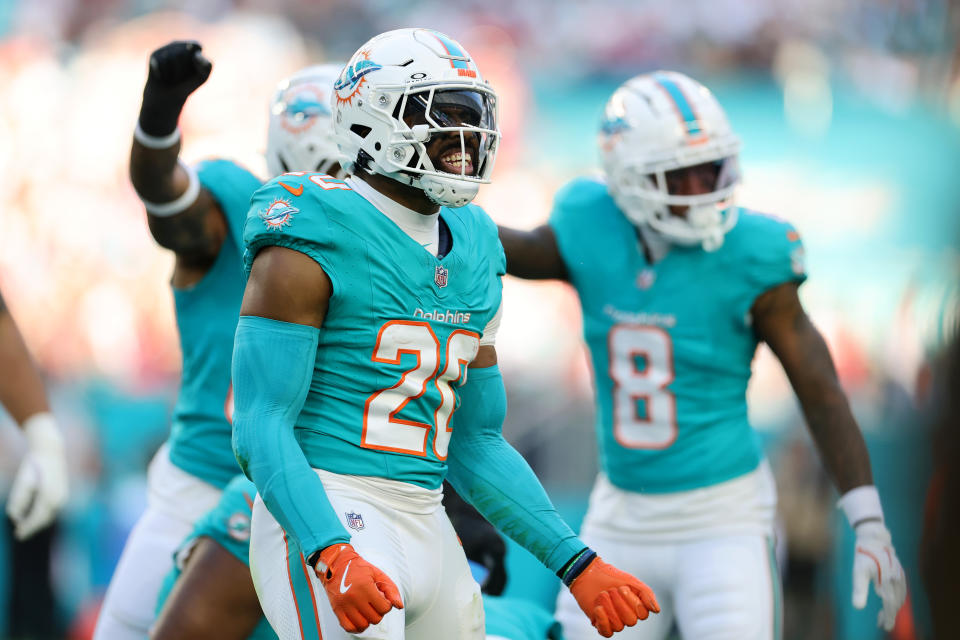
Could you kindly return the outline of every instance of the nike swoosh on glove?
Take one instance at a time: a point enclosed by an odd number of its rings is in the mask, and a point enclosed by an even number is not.
[[[331,606],[341,625],[348,633],[360,633],[370,625],[379,623],[392,608],[403,609],[403,604],[398,588],[384,572],[366,561],[348,544],[339,543],[323,549],[319,555],[315,570],[327,593]]]
[[[893,629],[897,614],[906,597],[906,581],[904,571],[896,555],[888,529],[880,522],[862,522],[856,529],[855,553],[853,568],[853,606],[858,609],[863,609],[867,601],[870,581],[874,582],[874,590],[881,599],[882,607],[878,617],[878,625],[889,631]]]
[[[650,612],[659,613],[660,609],[653,592],[648,586],[633,576],[614,567],[596,557],[571,584],[570,589],[580,608],[584,611],[600,634],[605,637],[611,637],[613,633],[621,631],[625,626],[633,626],[639,620],[645,620]]]
[[[28,450],[15,476],[7,503],[7,512],[15,525],[14,535],[20,540],[24,540],[52,522],[67,499],[68,491],[67,465],[63,440],[53,416],[48,413],[40,413],[24,421],[23,429],[28,445]]]

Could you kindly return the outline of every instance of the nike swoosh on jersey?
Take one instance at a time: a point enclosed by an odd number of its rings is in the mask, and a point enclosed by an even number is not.
[[[303,184],[299,185],[295,188],[282,182],[277,182],[281,186],[294,196],[298,196],[302,195],[304,188]]]
[[[341,594],[346,593],[352,586],[352,584],[345,586],[345,582],[352,560],[350,560],[347,565],[344,571],[341,581],[339,589]],[[301,187],[302,190],[302,184]]]

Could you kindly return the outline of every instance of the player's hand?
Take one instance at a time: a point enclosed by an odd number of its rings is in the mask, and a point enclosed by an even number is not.
[[[145,87],[139,122],[142,130],[151,136],[167,136],[175,130],[179,116],[187,97],[207,80],[211,72],[212,63],[202,55],[202,46],[194,41],[173,41],[153,51],[150,57],[148,77]]]
[[[626,626],[633,626],[639,620],[645,620],[651,612],[658,614],[660,610],[653,592],[648,586],[634,577],[604,562],[600,557],[596,557],[574,580],[570,587],[571,592],[579,605],[602,636],[609,637],[620,631]]]
[[[46,412],[29,418],[24,425],[24,434],[28,443],[28,451],[20,465],[14,480],[7,503],[7,513],[15,524],[14,534],[20,540],[26,539],[53,521],[57,513],[66,501],[68,490],[67,469],[63,439],[52,416]]]
[[[366,561],[348,544],[339,543],[330,546],[321,551],[315,570],[328,595],[331,606],[341,625],[348,633],[360,633],[372,624],[376,624],[394,607],[402,609],[403,605],[399,590],[390,578],[379,569]]]
[[[890,533],[881,522],[872,521],[860,524],[855,530],[856,536],[853,570],[853,606],[858,609],[863,609],[867,601],[870,582],[874,582],[874,590],[882,601],[882,609],[878,617],[878,625],[889,631],[893,629],[897,614],[906,597],[906,581],[904,572],[892,545]]]

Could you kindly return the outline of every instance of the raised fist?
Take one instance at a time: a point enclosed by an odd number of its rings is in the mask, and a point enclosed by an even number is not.
[[[141,130],[152,136],[166,136],[173,132],[176,128],[180,113],[188,96],[206,81],[211,72],[212,63],[202,55],[202,46],[194,41],[173,41],[153,51],[150,57],[148,78],[144,89],[143,100],[139,119]]]

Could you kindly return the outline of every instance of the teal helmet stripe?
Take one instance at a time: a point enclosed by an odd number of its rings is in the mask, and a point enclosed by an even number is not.
[[[468,58],[467,54],[453,41],[443,34],[436,31],[429,32],[434,35],[439,40],[446,50],[449,55],[464,58]],[[452,59],[451,63],[454,68],[461,69],[469,69],[468,64],[463,60]]]
[[[702,133],[698,119],[691,105],[678,85],[668,76],[664,74],[654,74],[653,78],[665,91],[675,104],[681,118],[685,123],[689,135],[696,135]]]

